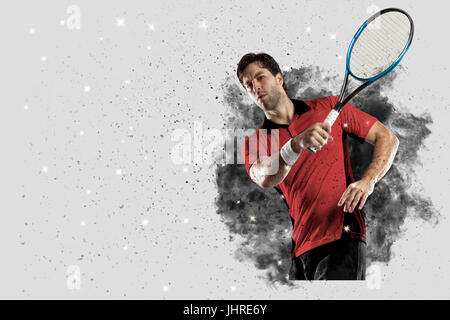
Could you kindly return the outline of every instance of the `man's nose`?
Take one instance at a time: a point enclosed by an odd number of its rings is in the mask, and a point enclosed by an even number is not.
[[[255,94],[259,92],[261,88],[260,84],[258,83],[260,82],[254,81],[253,82],[253,90]]]

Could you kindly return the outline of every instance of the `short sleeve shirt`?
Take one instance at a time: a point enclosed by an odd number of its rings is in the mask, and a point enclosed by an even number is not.
[[[314,153],[304,150],[283,181],[274,187],[283,194],[289,209],[289,213],[293,224],[292,237],[293,248],[292,256],[296,257],[316,247],[341,238],[344,222],[351,228],[344,235],[366,242],[366,230],[363,212],[357,208],[351,213],[343,213],[343,207],[338,207],[337,203],[349,184],[354,181],[352,174],[346,138],[350,135],[362,140],[366,137],[370,129],[378,119],[347,103],[343,108],[332,127],[331,135],[334,141],[329,142],[319,151]],[[284,144],[317,122],[323,122],[336,103],[339,98],[332,96],[306,101],[291,99],[295,108],[294,118],[289,125],[283,125],[277,124],[265,118],[263,124],[250,136],[245,138],[242,148],[242,153],[245,160],[245,166],[248,173],[252,164],[259,156],[264,155],[270,156],[273,152],[278,152]]]

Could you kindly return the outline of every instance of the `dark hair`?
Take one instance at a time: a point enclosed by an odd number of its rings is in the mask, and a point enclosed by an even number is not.
[[[250,63],[257,62],[261,65],[260,66],[267,69],[275,76],[279,73],[282,74],[279,66],[275,59],[269,55],[265,53],[259,53],[257,54],[253,53],[249,53],[244,55],[241,59],[238,64],[237,72],[237,76],[243,87],[244,85],[242,79],[243,73],[245,69]],[[283,88],[287,94],[287,86],[283,80]]]

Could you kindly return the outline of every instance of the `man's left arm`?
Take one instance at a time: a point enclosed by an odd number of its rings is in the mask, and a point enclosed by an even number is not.
[[[345,191],[338,202],[338,206],[344,206],[344,212],[352,212],[359,203],[359,209],[362,209],[369,195],[373,192],[375,184],[385,175],[390,168],[397,152],[399,141],[393,132],[377,120],[370,129],[364,140],[374,145],[373,158],[367,170],[361,179],[350,184]]]

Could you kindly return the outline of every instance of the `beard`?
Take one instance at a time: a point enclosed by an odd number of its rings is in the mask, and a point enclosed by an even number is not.
[[[271,111],[277,109],[281,96],[281,93],[275,88],[269,92],[268,91],[264,101],[260,100],[259,105],[263,110],[264,111]]]

